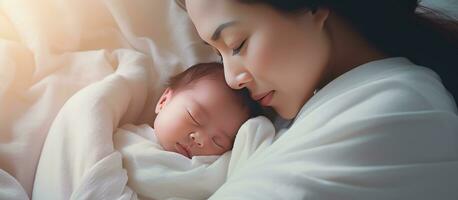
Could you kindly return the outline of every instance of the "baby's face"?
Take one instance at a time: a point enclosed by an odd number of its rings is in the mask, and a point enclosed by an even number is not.
[[[167,90],[163,95],[156,108],[157,116],[154,122],[154,126],[156,137],[163,148],[168,151],[172,151],[183,155],[189,158],[199,155],[221,155],[232,148],[236,133],[240,127],[249,117],[249,111],[247,107],[242,105],[241,101],[236,99],[236,95],[231,90],[225,83],[224,80],[217,80],[204,77],[196,82],[192,88],[176,91]]]

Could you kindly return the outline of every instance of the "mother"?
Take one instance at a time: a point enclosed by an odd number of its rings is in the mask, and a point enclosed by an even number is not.
[[[355,0],[265,0],[187,0],[186,8],[201,38],[222,56],[227,84],[235,89],[248,88],[253,98],[265,106],[271,107],[282,117],[293,121],[264,154],[252,159],[243,170],[229,178],[227,183],[215,194],[217,199],[229,195],[237,198],[279,199],[458,199],[458,194],[453,187],[458,185],[458,125],[457,108],[452,95],[457,95],[457,82],[453,80],[452,70],[458,66],[456,55],[458,22],[439,17],[429,10],[418,6],[417,0],[391,0],[377,1]]]

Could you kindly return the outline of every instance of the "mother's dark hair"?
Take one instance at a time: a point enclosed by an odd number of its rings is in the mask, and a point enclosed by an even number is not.
[[[426,7],[420,6],[418,0],[380,0],[376,1],[364,0],[238,0],[239,2],[252,4],[259,3],[267,4],[277,10],[288,13],[295,12],[300,12],[304,10],[314,10],[321,7],[328,8],[333,12],[342,17],[348,22],[370,42],[377,48],[390,56],[401,56],[406,57],[415,63],[430,68],[439,74],[446,88],[458,99],[458,81],[457,73],[453,73],[458,70],[458,21],[443,14]]]

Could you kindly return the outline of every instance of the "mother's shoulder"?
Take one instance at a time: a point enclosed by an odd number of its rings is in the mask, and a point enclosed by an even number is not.
[[[298,116],[296,121],[302,118],[311,118],[316,119],[321,118],[326,119],[335,118],[339,116],[352,117],[359,117],[384,114],[390,114],[410,112],[437,111],[451,112],[457,114],[456,103],[441,83],[439,76],[428,68],[418,66],[403,58],[392,58],[368,63],[346,73],[336,79],[315,94],[313,98],[305,104]]]

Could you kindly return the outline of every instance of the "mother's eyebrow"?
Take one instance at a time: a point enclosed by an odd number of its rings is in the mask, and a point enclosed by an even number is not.
[[[237,23],[239,22],[235,21],[229,21],[231,22],[227,22],[222,24],[218,26],[212,35],[211,39],[214,41],[218,40],[220,37],[221,33],[225,28],[236,24]]]

